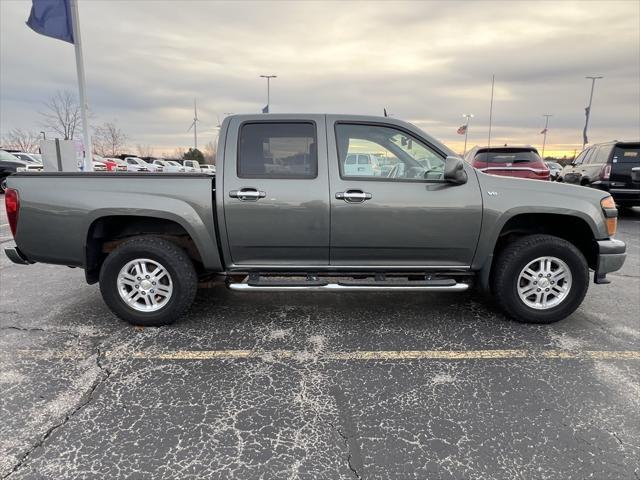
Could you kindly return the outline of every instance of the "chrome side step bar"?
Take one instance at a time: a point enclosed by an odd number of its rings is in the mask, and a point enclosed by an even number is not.
[[[404,284],[398,285],[348,285],[336,283],[330,283],[315,285],[293,285],[289,286],[281,285],[251,285],[245,282],[240,283],[229,283],[229,289],[236,291],[268,292],[279,291],[357,291],[363,292],[368,291],[441,291],[460,292],[469,289],[469,284],[465,283],[456,283],[452,285],[420,285],[412,286]]]

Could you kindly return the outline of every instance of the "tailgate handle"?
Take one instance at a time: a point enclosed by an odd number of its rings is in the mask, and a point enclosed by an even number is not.
[[[372,194],[370,193],[364,192],[360,190],[348,190],[344,192],[338,192],[335,194],[335,198],[344,200],[350,203],[360,203],[372,198]]]
[[[243,188],[239,190],[233,190],[228,193],[231,198],[237,198],[243,201],[256,201],[260,198],[266,197],[266,192],[258,190],[254,188]]]

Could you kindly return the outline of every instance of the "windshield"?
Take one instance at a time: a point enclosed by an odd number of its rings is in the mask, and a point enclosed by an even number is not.
[[[615,163],[640,163],[640,146],[634,147],[622,147],[619,146],[615,149],[613,161]]]
[[[481,151],[475,156],[475,160],[480,162],[495,163],[526,163],[537,162],[541,160],[536,151],[519,149],[499,149],[501,150],[489,151]]]
[[[7,161],[20,162],[20,159],[9,153],[5,151],[1,150],[0,151],[0,160]]]
[[[167,161],[168,164],[172,166],[176,166],[180,167],[183,166],[178,163],[179,162],[174,161]]]

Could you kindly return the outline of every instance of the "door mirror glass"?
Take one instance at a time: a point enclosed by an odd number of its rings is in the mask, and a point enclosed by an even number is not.
[[[447,156],[445,161],[444,174],[443,178],[447,182],[460,185],[466,183],[468,178],[466,173],[464,169],[464,164],[463,160],[458,157],[452,156]]]

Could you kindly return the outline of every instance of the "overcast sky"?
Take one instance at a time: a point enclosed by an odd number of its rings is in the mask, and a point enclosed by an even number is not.
[[[606,76],[596,86],[590,129],[590,142],[640,138],[640,1],[527,2],[523,1],[375,2],[218,2],[187,0],[79,0],[89,100],[95,123],[114,121],[130,136],[130,144],[152,144],[157,154],[192,145],[192,135],[186,131],[192,121],[194,96],[198,99],[202,145],[215,137],[214,128],[224,112],[259,112],[266,102],[266,84],[259,74],[278,74],[271,87],[272,112],[351,113],[381,115],[385,106],[390,114],[415,123],[452,147],[461,151],[463,137],[455,133],[464,113],[475,113],[469,132],[469,145],[487,142],[491,74],[496,73],[493,137],[496,142],[541,144],[545,113],[552,113],[547,150],[570,152],[579,147],[590,84],[583,76],[597,74]],[[0,0],[0,134],[16,127],[41,131],[39,114],[45,101],[59,89],[77,92],[73,45],[33,33],[25,24],[32,2],[25,0]]]

